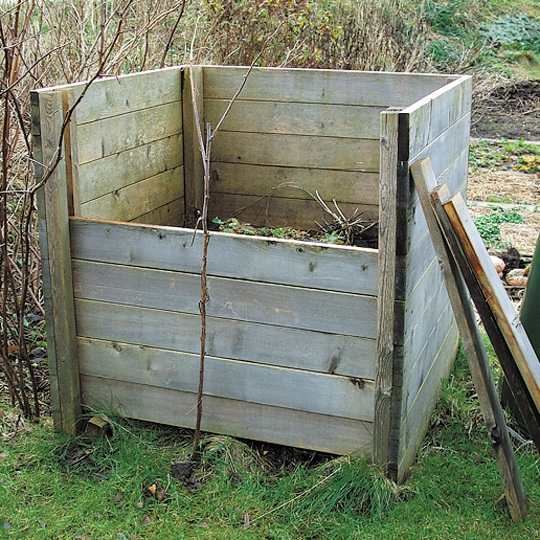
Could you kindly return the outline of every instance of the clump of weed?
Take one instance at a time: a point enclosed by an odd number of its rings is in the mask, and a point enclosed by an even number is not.
[[[499,225],[503,223],[510,223],[523,224],[524,222],[522,217],[516,210],[505,211],[500,208],[495,208],[494,211],[489,214],[478,217],[473,220],[483,241],[486,246],[498,248],[504,247],[502,244],[502,240]]]

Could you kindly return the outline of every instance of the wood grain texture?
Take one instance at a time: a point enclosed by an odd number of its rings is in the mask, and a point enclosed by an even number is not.
[[[208,264],[209,275],[327,290],[372,295],[377,295],[378,271],[378,254],[377,250],[342,246],[218,233],[211,233]],[[116,264],[195,273],[200,272],[200,255],[202,247],[202,233],[197,232],[192,246],[193,231],[188,229],[140,226],[78,219],[71,219],[72,254],[74,258]]]
[[[377,301],[375,297],[334,292],[210,276],[208,282],[209,294],[207,310],[209,316],[254,322],[351,336],[376,338],[376,322],[373,315],[377,308]],[[74,293],[77,298],[102,301],[193,314],[199,314],[200,275],[73,260]]]
[[[323,105],[307,103],[292,103],[269,101],[248,101],[240,99],[235,102],[223,124],[223,131],[293,135],[304,135],[327,137],[373,139],[380,140],[380,113],[384,111],[385,107],[370,107],[334,105]],[[206,120],[215,126],[221,117],[229,103],[229,99],[205,99]]]
[[[71,433],[75,433],[81,412],[81,400],[75,336],[75,326],[70,251],[68,196],[65,159],[61,159],[58,165],[39,194],[41,231],[40,238],[47,326],[47,339],[49,346],[48,362],[51,379],[51,389],[55,429]],[[61,93],[40,91],[32,95],[33,113],[39,120],[40,131],[38,135],[34,130],[34,143],[37,150],[36,158],[48,167],[56,158],[63,119],[63,106]],[[44,170],[38,168],[38,173]]]
[[[185,210],[184,197],[155,208],[148,212],[140,215],[130,220],[133,223],[161,226],[172,226],[177,227],[184,223],[184,208]]]
[[[509,348],[512,352],[517,366],[539,411],[540,411],[540,363],[527,335],[499,278],[461,195],[457,194],[448,202],[444,204],[444,208],[478,281],[487,302],[497,321]],[[441,201],[446,197],[447,193],[440,191]]]
[[[396,302],[397,244],[399,240],[398,205],[399,192],[398,177],[398,144],[399,114],[394,112],[386,112],[381,115],[381,152],[380,207],[381,217],[379,227],[379,276],[376,377],[373,455],[374,462],[378,465],[387,468],[389,473],[393,457],[391,447],[393,442],[392,423],[392,406],[396,391],[394,372],[397,351],[395,345],[399,345],[399,338],[396,334],[395,316]]]
[[[80,205],[116,191],[130,185],[180,167],[183,162],[182,151],[183,145],[182,134],[180,133],[122,152],[118,153],[77,166],[77,174]]]
[[[219,133],[213,144],[212,160],[216,162],[239,163],[288,167],[313,168],[317,169],[374,172],[379,172],[379,142],[375,140],[365,139],[284,135],[234,132],[224,132]]]
[[[428,191],[435,189],[436,184],[435,177],[427,158],[414,164],[412,170],[434,245],[443,270],[443,274],[471,372],[486,425],[504,486],[512,519],[517,522],[523,521],[526,512],[527,502],[512,446],[505,423],[486,353],[467,289],[464,282],[460,269],[443,232],[441,218],[444,212],[441,205],[435,197],[430,198]],[[420,400],[420,392],[416,400]]]
[[[202,430],[256,440],[272,440],[279,444],[328,452],[346,454],[371,453],[372,423],[364,422],[242,402],[209,396],[205,400],[205,413],[202,420]],[[119,382],[84,376],[83,381],[84,397],[85,403],[112,408],[127,416],[144,420],[186,427],[194,427],[195,421],[194,406],[196,402],[196,395],[190,393],[130,383]]]
[[[273,366],[207,356],[205,363],[205,396],[223,397],[240,401],[268,405],[350,419],[373,421],[373,382],[363,381],[361,389],[355,381],[345,377]],[[135,346],[122,343],[79,339],[78,348],[82,374],[91,376],[189,392],[196,394],[198,387],[199,358],[197,354],[173,353],[166,350]]]
[[[213,162],[211,166],[211,193],[220,196],[224,194],[232,194],[250,196],[295,199],[310,199],[314,198],[304,190],[308,190],[314,197],[317,191],[324,201],[330,201],[334,199],[340,203],[350,203],[360,205],[379,205],[379,176],[377,172],[369,173],[354,171],[334,171],[330,172],[320,169],[280,167],[234,163]]]
[[[87,91],[75,112],[73,121],[78,125],[93,122],[147,108],[149,105],[156,106],[181,100],[181,66],[96,80]],[[73,105],[87,83],[80,83],[65,87],[69,96],[70,104]]]
[[[370,380],[374,380],[374,340],[266,325],[235,320],[209,317],[207,331],[207,355],[216,357],[325,373],[331,373]],[[77,333],[83,337],[164,349],[185,353],[196,354],[200,352],[200,316],[85,300],[76,300]]]
[[[78,165],[79,165],[138,147],[182,132],[182,101],[177,101],[167,104],[127,113],[122,115],[104,119],[99,122],[94,122],[77,126]]]
[[[345,105],[354,105],[406,107],[430,93],[446,85],[446,75],[424,75],[377,72],[268,68],[254,69],[240,97],[244,100],[284,101],[291,102]],[[204,72],[204,98],[230,99],[240,85],[247,68],[206,66]]]
[[[184,194],[184,180],[183,167],[181,166],[131,184],[85,203],[81,204],[80,211],[80,217],[98,219],[104,219],[124,222],[128,222],[159,207],[182,198]]]
[[[183,87],[182,96],[182,107],[184,138],[184,146],[183,151],[184,155],[185,189],[186,196],[185,201],[185,225],[193,228],[198,220],[198,215],[202,212],[204,193],[203,185],[204,173],[203,159],[198,137],[196,117],[193,103],[195,103],[202,133],[206,134],[206,125],[203,96],[203,68],[198,65],[184,68],[182,83]],[[192,95],[192,83],[196,94]],[[210,161],[214,160],[213,154]],[[211,128],[215,128],[215,123]]]

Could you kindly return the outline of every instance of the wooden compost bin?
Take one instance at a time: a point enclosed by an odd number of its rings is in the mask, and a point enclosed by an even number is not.
[[[227,218],[239,211],[244,222],[310,228],[323,217],[321,208],[304,189],[338,205],[349,216],[357,209],[368,218],[379,219],[379,250],[212,232],[209,248],[209,282],[207,356],[203,430],[336,453],[369,452],[401,481],[421,445],[438,392],[455,355],[458,335],[420,204],[409,174],[409,163],[429,155],[438,180],[466,194],[472,80],[465,76],[255,68],[213,144],[210,217]],[[201,234],[190,229],[202,204],[202,164],[197,142],[189,79],[193,77],[198,114],[214,127],[247,72],[246,67],[180,67],[95,81],[88,89],[66,129],[62,159],[39,196],[41,242],[54,419],[57,427],[72,432],[83,404],[115,409],[130,417],[181,426],[194,426],[199,363]],[[37,160],[47,165],[55,158],[63,119],[85,87],[84,83],[36,91],[32,96],[34,146]]]

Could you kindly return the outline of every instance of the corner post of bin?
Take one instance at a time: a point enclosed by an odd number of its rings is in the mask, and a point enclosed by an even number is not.
[[[59,431],[75,433],[81,414],[81,397],[75,326],[69,223],[68,192],[68,177],[64,141],[62,158],[44,186],[39,189],[37,193],[39,232],[46,317],[46,327],[54,428]],[[63,90],[33,91],[31,95],[32,117],[32,136],[34,151],[36,183],[43,178],[47,166],[52,164],[56,159],[64,115]]]
[[[373,462],[384,468],[386,473],[396,480],[398,475],[397,467],[399,450],[403,348],[404,296],[405,280],[402,250],[406,247],[407,223],[408,182],[404,180],[404,175],[408,175],[406,158],[401,155],[408,145],[408,134],[407,115],[400,113],[401,108],[390,108],[381,113],[380,178],[379,257],[378,316],[375,403],[375,414],[373,448]]]
[[[203,163],[197,131],[196,120],[193,104],[193,97],[195,101],[202,133],[205,134],[203,99],[203,66],[184,66],[182,74],[182,95],[184,171],[185,217],[185,227],[195,227],[198,212],[202,212],[203,200],[203,182],[204,174]],[[192,81],[196,96],[192,96]]]

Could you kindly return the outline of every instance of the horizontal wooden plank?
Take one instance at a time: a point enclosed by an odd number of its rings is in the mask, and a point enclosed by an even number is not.
[[[181,101],[176,101],[171,103],[126,114],[78,126],[71,131],[76,132],[76,138],[78,150],[76,166],[81,164],[135,148],[182,132],[182,110]]]
[[[315,196],[317,191],[323,200],[328,201],[334,200],[358,204],[379,205],[379,173],[371,173],[348,171],[334,171],[330,173],[326,170],[303,168],[279,167],[234,163],[212,162],[211,167],[212,171],[210,189],[212,194],[217,193],[234,194],[254,196],[272,196],[272,198],[311,199]]]
[[[342,246],[216,233],[211,233],[208,262],[209,275],[300,286],[312,288],[373,295],[377,294],[378,272],[378,252],[374,250]],[[71,251],[73,258],[160,269],[190,272],[201,272],[202,233],[197,232],[193,243],[193,230],[187,229],[149,227],[73,219],[70,223]]]
[[[265,226],[290,227],[302,230],[319,230],[317,223],[323,224],[327,221],[332,221],[332,217],[314,200],[259,197],[218,193],[214,192],[209,205],[209,219],[217,217],[224,219],[235,217],[244,222]],[[364,220],[371,222],[378,221],[379,215],[379,205],[352,204],[337,201],[339,208],[347,218],[361,215]],[[366,238],[377,238],[377,228],[375,227],[366,232]],[[333,207],[331,201],[329,207]]]
[[[380,139],[380,114],[386,107],[373,107],[274,102],[264,101],[248,101],[240,99],[235,102],[222,125],[223,131],[240,132],[281,134],[288,135],[305,135],[344,138]],[[204,103],[205,121],[210,122],[212,126],[216,126],[229,104],[230,99],[206,99]]]
[[[425,97],[403,111],[409,114],[409,156],[416,156],[437,137],[462,118],[470,113],[472,100],[472,77],[463,76]]]
[[[439,339],[435,340],[435,345],[431,347],[427,346],[422,352],[422,356],[418,360],[414,369],[410,370],[408,379],[403,388],[402,420],[404,425],[409,415],[414,423],[420,414],[427,409],[426,402],[434,404],[438,398],[441,380],[448,375],[457,350],[458,340],[457,326],[453,324],[441,337],[439,333]]]
[[[184,186],[183,167],[181,166],[157,175],[126,186],[106,195],[82,204],[80,210],[81,217],[86,218],[127,222],[173,201],[180,199],[184,196]]]
[[[445,85],[448,77],[442,75],[326,70],[269,68],[254,68],[250,74],[240,97],[245,100],[256,100],[355,105],[406,107],[423,97]],[[207,66],[204,69],[204,98],[230,99],[241,85],[248,68]]]
[[[372,423],[364,422],[242,402],[207,396],[204,401],[204,412],[202,422],[203,430],[250,439],[267,441],[290,446],[341,454],[371,453]],[[172,425],[194,428],[195,422],[195,414],[196,396],[190,393],[161,388],[83,376],[82,381],[84,402],[98,407],[111,408],[129,417]]]
[[[377,310],[377,301],[375,297],[264,283],[235,279],[210,276],[208,280],[208,293],[207,312],[209,316],[346,335],[376,338],[376,322],[372,315]],[[75,260],[72,262],[74,295],[78,298],[193,314],[198,314],[201,288],[199,275],[185,273]]]
[[[207,336],[206,351],[209,356],[219,357],[326,373],[334,372],[341,375],[373,380],[375,371],[374,340],[251,323],[234,320],[209,317],[207,321]],[[77,336],[196,354],[200,352],[200,316],[77,299],[76,304]]]
[[[373,421],[373,406],[374,382],[365,381],[359,386],[354,379],[332,375],[207,356],[205,362],[204,395],[233,399],[238,401],[277,406],[284,408],[359,420]],[[197,395],[200,359],[197,354],[175,353],[165,350],[131,345],[115,342],[98,341],[78,338],[78,350],[81,373],[91,376],[189,392]]]
[[[430,363],[450,328],[455,325],[453,312],[450,303],[428,317],[423,319],[422,323],[417,325],[407,339],[404,345],[404,386],[412,385],[417,380],[421,380],[421,376],[417,379],[417,373],[422,372],[420,363]]]
[[[160,105],[181,100],[181,67],[174,67],[164,69],[95,80],[74,112],[74,120],[78,125]],[[73,105],[85,86],[85,82],[64,87],[69,93],[70,105]]]
[[[157,175],[182,165],[182,134],[178,134],[134,148],[83,164],[76,168],[78,191],[81,205],[85,203],[134,183]]]
[[[153,225],[160,226],[172,226],[176,227],[182,225],[184,221],[184,210],[185,208],[184,197],[182,197],[164,205],[156,208],[131,220],[132,223]]]
[[[313,168],[317,169],[374,172],[379,171],[379,140],[270,134],[229,132],[223,131],[218,133],[212,147],[212,161],[290,167]]]
[[[441,381],[448,376],[458,344],[457,330],[451,330],[442,348],[438,357],[424,380],[424,383],[416,395],[416,400],[411,404],[406,417],[402,421],[400,445],[400,459],[399,468],[404,471],[409,468],[422,445],[425,434],[429,425],[430,418],[439,396],[440,392]]]

